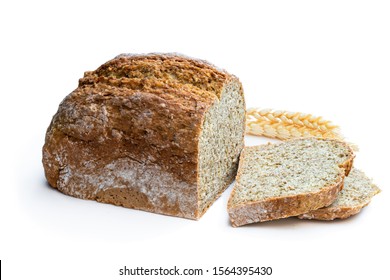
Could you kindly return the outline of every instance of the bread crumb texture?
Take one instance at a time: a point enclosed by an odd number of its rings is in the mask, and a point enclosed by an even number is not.
[[[272,197],[295,195],[306,192],[318,190],[334,183],[340,172],[338,165],[344,162],[351,156],[351,152],[343,145],[336,141],[318,140],[313,138],[311,139],[303,139],[276,144],[271,144],[252,147],[246,147],[242,156],[243,161],[240,167],[242,171],[238,179],[235,196],[232,198],[231,205],[255,201]]]

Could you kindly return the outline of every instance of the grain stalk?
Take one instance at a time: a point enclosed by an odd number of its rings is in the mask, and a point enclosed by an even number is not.
[[[249,134],[262,136],[284,140],[301,137],[308,137],[312,136],[316,137],[327,138],[343,139],[342,135],[340,134],[339,127],[326,120],[321,117],[317,117],[310,114],[305,114],[297,112],[277,111],[269,109],[262,109],[252,108],[247,110],[246,119],[246,133]]]

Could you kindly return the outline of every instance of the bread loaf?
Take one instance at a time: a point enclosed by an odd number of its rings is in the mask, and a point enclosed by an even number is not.
[[[245,126],[245,105],[242,86],[236,77],[205,62],[175,54],[125,55],[117,57],[91,72],[86,72],[78,87],[62,101],[47,130],[43,152],[43,164],[46,177],[50,185],[67,195],[158,213],[192,219],[198,219],[234,179],[238,164],[238,158],[243,145]]]
[[[320,208],[330,205],[336,198],[343,186],[344,177],[348,174],[352,166],[354,154],[351,148],[344,142],[332,139],[302,138],[290,140],[280,143],[249,147],[245,147],[241,155],[238,173],[234,187],[228,202],[228,210],[232,225],[236,226],[299,215]]]

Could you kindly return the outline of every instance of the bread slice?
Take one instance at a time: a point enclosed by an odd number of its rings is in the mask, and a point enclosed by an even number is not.
[[[337,198],[330,206],[312,211],[298,216],[301,219],[333,220],[338,218],[343,219],[347,218],[360,212],[361,209],[369,204],[372,197],[379,193],[380,189],[360,170],[353,168],[348,176],[344,181],[344,188],[339,194]]]
[[[348,174],[351,169],[354,156],[353,150],[344,142],[332,139],[300,138],[279,143],[250,147],[245,147],[240,157],[239,169],[235,184],[228,202],[228,211],[232,225],[236,226],[299,215],[330,205],[336,198],[343,186],[344,177]]]

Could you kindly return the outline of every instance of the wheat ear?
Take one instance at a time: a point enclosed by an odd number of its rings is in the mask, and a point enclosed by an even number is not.
[[[326,120],[321,117],[317,117],[310,114],[305,114],[297,112],[279,111],[268,109],[262,109],[252,108],[247,110],[246,121],[246,133],[249,134],[269,137],[283,140],[301,137],[307,137],[312,136],[326,138],[330,138],[343,139],[339,131],[339,127]]]

